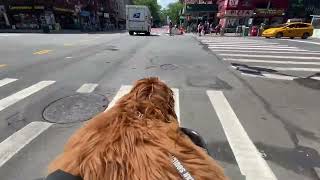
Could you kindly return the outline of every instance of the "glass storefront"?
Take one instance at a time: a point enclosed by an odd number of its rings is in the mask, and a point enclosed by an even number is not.
[[[12,26],[13,24],[16,29],[40,29],[40,21],[41,23],[39,16],[31,12],[29,13],[24,12],[26,13],[19,13],[13,14],[11,15],[12,21]]]

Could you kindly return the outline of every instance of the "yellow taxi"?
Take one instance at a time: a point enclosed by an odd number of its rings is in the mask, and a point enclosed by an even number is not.
[[[292,39],[296,37],[301,37],[302,39],[306,39],[311,36],[312,36],[313,32],[313,27],[311,24],[305,23],[288,23],[279,27],[267,29],[268,30],[263,31],[262,36],[268,38],[273,37],[277,38],[288,37],[292,38]]]

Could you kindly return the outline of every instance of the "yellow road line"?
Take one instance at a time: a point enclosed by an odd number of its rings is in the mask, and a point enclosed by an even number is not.
[[[8,66],[5,64],[0,64],[0,68]]]
[[[35,52],[32,54],[38,55],[47,54],[53,50],[42,50],[40,51]]]

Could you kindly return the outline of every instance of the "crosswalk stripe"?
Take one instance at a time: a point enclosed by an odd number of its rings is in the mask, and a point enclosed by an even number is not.
[[[264,58],[271,58],[288,59],[305,59],[316,60],[320,60],[320,57],[308,56],[304,57],[294,56],[284,56],[268,55],[261,55],[245,54],[237,54],[221,53],[223,54],[218,53],[219,56],[223,56],[236,57],[247,57]]]
[[[266,162],[261,156],[259,152],[251,140],[229,103],[222,91],[210,91],[212,90],[206,92],[212,104],[212,105],[216,112],[224,131],[239,167],[242,174],[246,176],[246,179],[273,180],[278,180]]]
[[[8,84],[18,80],[19,79],[6,78],[1,80],[0,81],[0,87],[1,87]]]
[[[278,39],[280,40],[291,41],[296,42],[300,42],[304,43],[313,44],[320,45],[320,43],[318,42],[306,41],[300,40],[286,39]]]
[[[56,82],[54,81],[41,81],[29,87],[18,92],[0,100],[0,111],[1,111],[12,105],[21,100],[31,95],[48,86]]]
[[[305,68],[289,67],[280,67],[264,66],[253,66],[256,67],[261,68],[272,69],[278,71],[299,71],[304,72],[302,71],[307,72],[320,72],[320,68]]]
[[[221,49],[219,50],[212,50],[215,52],[230,52],[247,53],[256,53],[273,54],[291,54],[294,52],[284,51],[267,51],[263,50],[259,51],[251,51],[250,49],[248,50],[227,50]],[[295,49],[294,51],[295,53],[293,54],[310,55],[320,55],[320,52],[295,52]]]
[[[34,139],[47,129],[52,125],[51,123],[43,122],[31,122],[31,123],[27,125],[23,128],[13,134],[5,140],[4,141],[0,143],[0,168],[17,153]]]
[[[123,96],[127,94],[131,91],[132,87],[133,86],[124,85],[122,86],[121,86],[119,90],[116,94],[113,99],[109,104],[109,105],[105,111],[105,112],[114,106],[117,101]],[[175,105],[175,110],[179,124],[181,124],[180,114],[180,110],[179,95],[179,90],[175,88],[171,88],[174,93]]]
[[[308,65],[320,65],[320,62],[310,62],[302,61],[304,62],[296,61],[280,61],[268,60],[264,60],[248,59],[231,58],[223,58],[224,61],[234,61],[239,62],[256,63],[262,63],[279,64],[291,64]]]
[[[89,83],[88,84],[84,84],[75,92],[82,93],[89,93],[93,92],[98,85],[99,84],[95,84]]]
[[[262,48],[254,47],[250,47],[250,50],[255,50],[272,51],[288,51],[299,52],[297,51],[304,52],[308,52],[308,50],[299,49],[285,48]],[[221,49],[238,50],[248,50],[248,47],[218,47],[210,46],[207,48],[212,49]]]
[[[179,89],[175,88],[171,88],[174,94],[175,106],[175,110],[177,117],[177,121],[178,119],[179,124],[181,124],[180,113],[180,109],[179,94]]]
[[[113,107],[120,98],[126,94],[128,94],[130,91],[132,87],[133,86],[121,86],[117,93],[116,94],[113,99],[109,104],[106,110],[104,111],[106,111]]]
[[[280,46],[274,45],[269,45],[271,46],[266,45],[258,46],[254,45],[246,46],[248,45],[243,45],[239,44],[241,45],[209,45],[209,47],[233,47],[237,48],[238,47],[253,48],[279,48],[294,49],[299,49],[296,47]]]
[[[251,42],[245,43],[232,42],[230,43],[223,43],[217,42],[219,43],[212,42],[208,43],[210,42],[206,43],[202,43],[204,44],[211,45],[239,45],[248,46],[263,45],[279,45],[281,44],[273,43],[249,43]],[[281,45],[284,46],[289,46],[287,45]]]

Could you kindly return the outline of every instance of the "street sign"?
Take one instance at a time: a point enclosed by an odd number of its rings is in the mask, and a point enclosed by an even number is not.
[[[239,3],[239,0],[229,0],[229,7],[237,7]]]
[[[233,17],[249,17],[253,15],[253,10],[226,10],[224,16]]]

